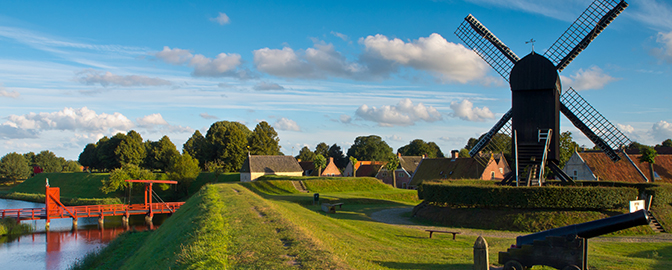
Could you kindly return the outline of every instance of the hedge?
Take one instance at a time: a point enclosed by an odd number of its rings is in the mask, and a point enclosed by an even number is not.
[[[621,188],[623,187],[636,188],[641,199],[649,199],[643,197],[653,196],[653,200],[652,205],[655,206],[672,205],[672,185],[668,183],[632,183],[622,182],[600,181],[577,181],[573,184],[567,184],[555,181],[547,182],[547,185],[570,186],[610,187]]]
[[[620,188],[594,187],[561,187],[555,186],[533,187],[487,186],[480,186],[438,183],[425,183],[418,188],[418,196],[428,202],[453,206],[493,208],[502,208],[555,209],[590,210],[615,209],[627,207],[630,201],[636,199],[639,191],[635,188],[624,187]]]

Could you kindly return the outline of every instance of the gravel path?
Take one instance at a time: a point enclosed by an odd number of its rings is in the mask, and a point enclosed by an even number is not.
[[[499,231],[488,231],[473,229],[442,227],[418,225],[409,218],[401,215],[412,212],[413,208],[411,207],[404,207],[400,208],[391,208],[375,212],[370,215],[372,219],[379,222],[421,230],[434,229],[447,230],[461,232],[462,235],[471,235],[487,237],[506,238],[514,239],[518,236],[526,234],[526,233]],[[672,234],[663,233],[653,235],[631,236],[616,236],[591,238],[590,241],[607,242],[672,242]]]

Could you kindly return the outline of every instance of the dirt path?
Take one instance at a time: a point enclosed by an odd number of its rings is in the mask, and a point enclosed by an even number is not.
[[[499,231],[491,231],[472,229],[456,228],[418,225],[409,218],[401,216],[412,211],[413,207],[403,207],[401,208],[391,208],[375,212],[371,214],[371,218],[376,221],[389,224],[420,230],[435,229],[455,231],[461,232],[462,235],[471,235],[487,237],[506,238],[514,239],[518,236],[528,234],[526,233]],[[672,234],[664,233],[660,233],[653,235],[629,236],[621,236],[599,237],[592,238],[591,241],[606,242],[672,242]]]

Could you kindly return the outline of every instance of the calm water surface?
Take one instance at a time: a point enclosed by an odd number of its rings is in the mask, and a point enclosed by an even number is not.
[[[72,229],[72,219],[51,219],[50,231],[45,231],[45,220],[31,221],[22,221],[22,223],[29,224],[35,229],[35,233],[15,238],[0,237],[0,269],[44,269],[51,270],[68,269],[75,262],[89,253],[105,246],[118,235],[127,230],[122,226],[121,217],[106,217],[103,230],[98,227],[97,218],[79,218],[77,230]],[[0,199],[0,209],[37,208],[42,208],[45,204],[14,200]],[[142,230],[150,229],[144,223],[144,216],[131,216],[130,223],[131,229]],[[155,227],[165,219],[166,215],[155,215],[154,220]]]

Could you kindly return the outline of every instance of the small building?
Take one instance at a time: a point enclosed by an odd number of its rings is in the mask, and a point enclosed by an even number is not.
[[[386,162],[378,161],[359,161],[355,163],[357,164],[353,164],[350,161],[343,172],[343,176],[348,177],[353,177],[353,167],[357,177],[374,177],[383,166]]]
[[[626,155],[620,151],[618,154],[621,158],[618,162],[614,162],[601,151],[589,150],[591,151],[575,151],[566,163],[563,169],[573,180],[588,180],[611,181],[638,183],[644,183],[651,176],[651,170],[648,163],[638,161],[641,156],[638,152],[627,151],[632,154]],[[672,182],[672,154],[666,154],[662,150],[663,154],[659,154],[655,159],[653,166],[654,177],[653,181]]]
[[[299,176],[302,176],[303,171],[297,160],[293,156],[271,155],[248,155],[247,159],[244,162],[240,172],[240,178],[241,182],[248,182],[253,181],[262,176],[267,175]]]
[[[415,188],[424,181],[433,180],[437,180],[454,179],[452,180],[467,179],[494,180],[503,180],[506,174],[510,169],[504,158],[499,158],[505,160],[498,162],[495,160],[494,155],[490,156],[489,160],[485,166],[481,165],[475,158],[460,158],[457,151],[453,151],[453,156],[450,158],[431,158],[422,159],[409,183],[410,188]],[[501,169],[500,166],[506,166]]]
[[[320,176],[329,177],[341,177],[343,176],[341,172],[335,164],[333,158],[334,157],[329,157],[325,168],[321,172]],[[319,169],[315,168],[314,162],[310,161],[300,161],[299,163],[302,168],[304,172],[303,175],[306,176],[318,176]]]
[[[421,161],[426,156],[402,156],[398,153],[399,164],[398,168],[394,172],[396,176],[396,188],[408,188],[412,177],[416,169]],[[386,184],[393,185],[394,179],[391,173],[383,166],[375,176]]]

